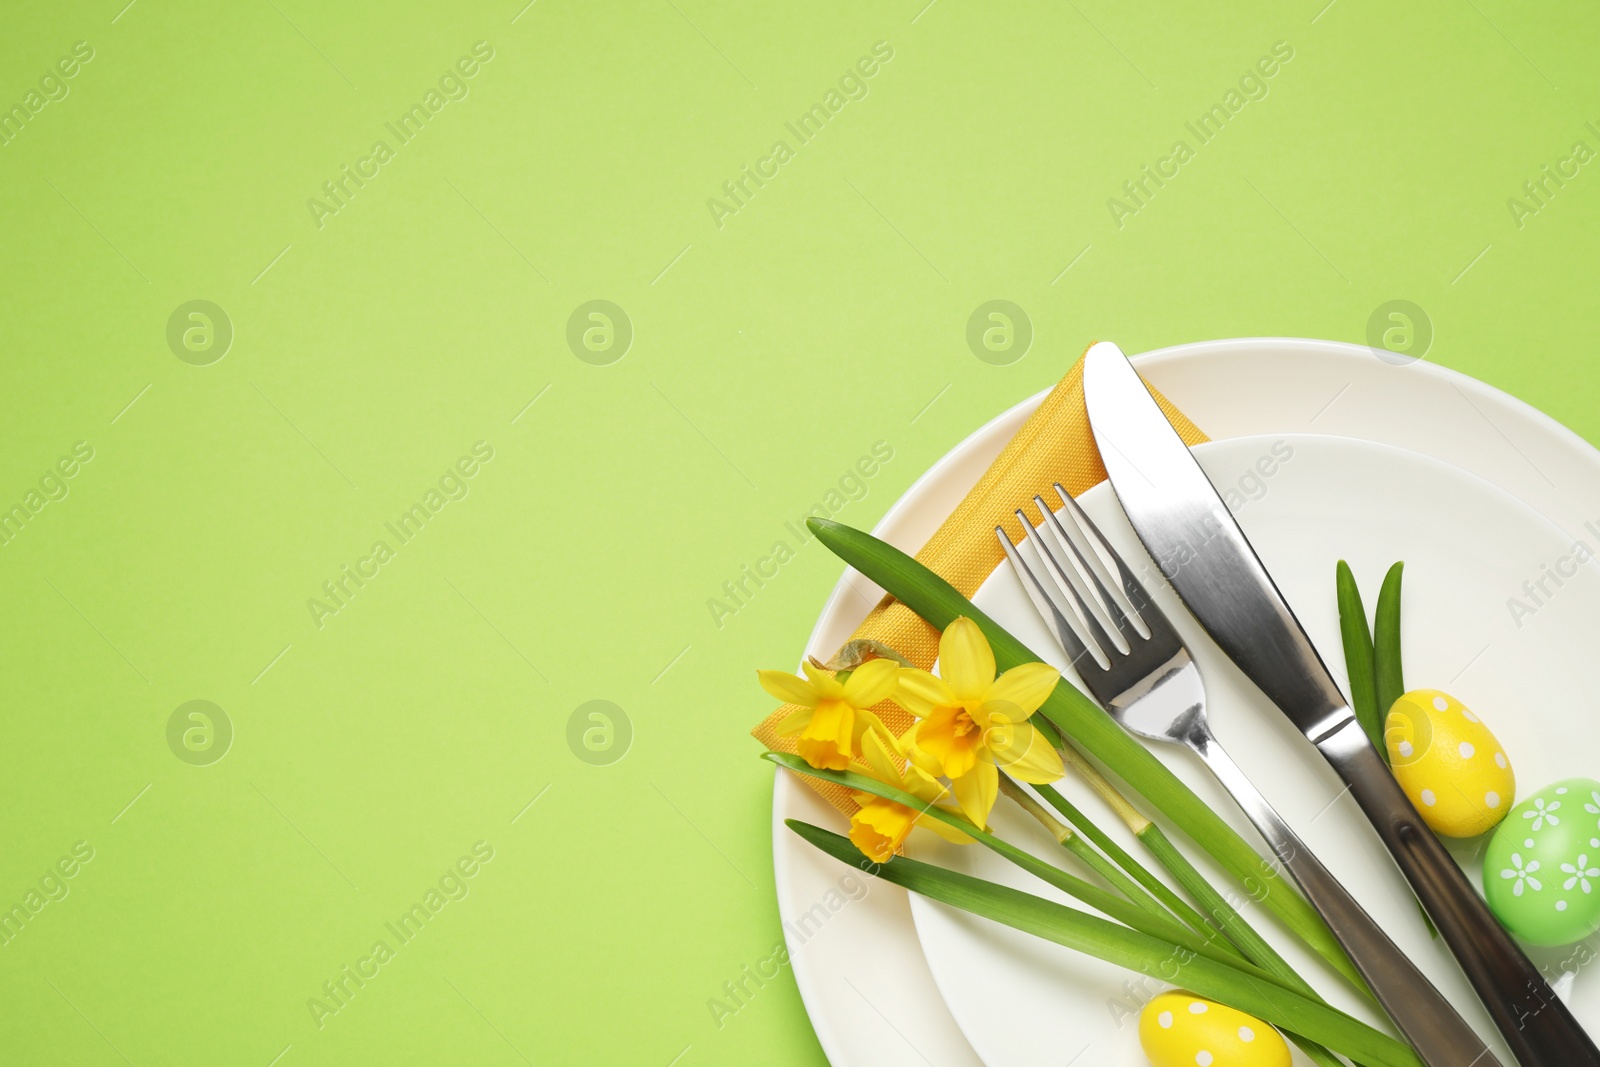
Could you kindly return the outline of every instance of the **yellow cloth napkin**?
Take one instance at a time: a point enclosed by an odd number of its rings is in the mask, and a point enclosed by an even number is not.
[[[1015,543],[1024,535],[1014,513],[1020,506],[1038,523],[1032,499],[1036,494],[1049,499],[1056,481],[1076,496],[1107,478],[1093,439],[1082,393],[1082,361],[1080,357],[1040,405],[963,500],[915,556],[969,599],[1005,557],[993,532],[996,526],[1004,527]],[[855,631],[852,639],[874,639],[894,649],[918,667],[930,670],[937,657],[939,632],[898,601],[886,596]],[[776,725],[797,707],[785,704],[762,721],[751,733],[769,750],[795,753],[795,740],[777,736]],[[1152,388],[1155,398],[1184,441],[1191,446],[1208,438],[1165,398]],[[848,789],[808,777],[804,780],[848,816],[858,809]],[[897,737],[915,721],[905,712],[887,700],[873,709]]]

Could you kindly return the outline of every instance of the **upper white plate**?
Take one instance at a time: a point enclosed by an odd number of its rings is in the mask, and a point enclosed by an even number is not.
[[[1561,778],[1600,773],[1600,723],[1589,707],[1591,651],[1600,646],[1600,564],[1580,568],[1533,616],[1513,619],[1506,600],[1571,549],[1571,539],[1526,504],[1474,475],[1406,450],[1346,438],[1282,434],[1214,442],[1194,450],[1216,485],[1236,491],[1235,515],[1342,686],[1345,681],[1334,594],[1334,563],[1347,558],[1371,599],[1389,562],[1406,560],[1403,635],[1408,686],[1448,690],[1484,718],[1511,758],[1521,796]],[[1209,642],[1150,562],[1104,483],[1078,498],[1184,637],[1206,680],[1210,718],[1219,739],[1294,828],[1399,945],[1496,1047],[1499,1038],[1443,944],[1429,938],[1405,882],[1336,776],[1284,717]],[[1136,1038],[1137,1008],[1163,987],[1129,981],[1129,972],[915,896],[911,907],[933,976],[971,1045],[988,1065],[1055,1067],[1081,1054],[1082,1062],[1127,1067],[1145,1064]],[[1002,566],[973,597],[976,605],[1057,667],[1068,667],[1010,568]],[[913,846],[918,858],[1070,902],[986,850],[951,846],[930,835]],[[1166,744],[1152,749],[1251,842],[1259,840],[1223,790],[1186,751]],[[1313,984],[1348,1011],[1357,1007],[1344,985],[1297,944],[1265,930],[1272,921],[1252,907],[1245,912],[1304,974],[1323,976]],[[1004,835],[1046,857],[1061,852],[1030,820],[1006,804],[995,820]],[[1086,788],[1065,782],[1065,793],[1138,856],[1142,850]],[[1600,1032],[1600,985],[1577,980],[1578,1018]],[[1479,840],[1456,850],[1474,883],[1479,879]]]
[[[1138,369],[1215,439],[1266,433],[1328,433],[1399,445],[1451,462],[1517,495],[1577,537],[1588,520],[1600,521],[1600,453],[1545,415],[1493,388],[1426,362],[1397,367],[1379,360],[1366,347],[1325,341],[1262,338],[1197,343],[1133,357]],[[781,820],[791,817],[837,826],[837,813],[789,775],[775,776],[773,838],[776,893],[796,979],[820,1043],[835,1067],[976,1067],[979,1062],[940,998],[913,928],[906,893],[882,883],[840,896],[841,878],[850,873],[791,834]],[[967,438],[920,478],[890,510],[874,532],[907,552],[916,552],[975,482],[1045,394],[1041,393],[1005,412]],[[838,583],[807,644],[806,654],[830,657],[865,615],[879,591],[856,574]]]

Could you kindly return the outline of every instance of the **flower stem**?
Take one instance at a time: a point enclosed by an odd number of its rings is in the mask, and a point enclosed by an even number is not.
[[[1157,824],[1151,822],[1139,836],[1142,843],[1211,917],[1224,934],[1249,960],[1278,977],[1309,998],[1322,1002],[1322,998],[1238,912],[1234,907],[1190,862],[1176,847]],[[1296,1042],[1308,1056],[1322,1067],[1340,1067],[1339,1061],[1320,1045],[1295,1036]],[[1365,997],[1375,1009],[1377,1002]]]
[[[932,818],[955,828],[1035,876],[1107,916],[1145,934],[1183,946],[1198,955],[1225,963],[1287,989],[1282,980],[1236,955],[1230,946],[1221,946],[1198,937],[1181,923],[1164,913],[1152,913],[1122,897],[1039,858],[972,824],[962,815],[921,800],[889,784],[856,772],[815,769],[795,755],[768,751],[763,757],[796,773],[828,781],[898,803],[918,813],[920,818]]]
[[[1168,919],[1181,918],[1174,915],[1146,889],[1116,866],[1089,841],[1055,818],[1030,794],[1025,791],[1014,779],[1002,772],[999,777],[999,791],[1010,798],[1042,824],[1052,834],[1065,850],[1073,855],[1131,901],[1152,914]]]
[[[1173,911],[1198,931],[1209,936],[1220,930],[1247,958],[1284,976],[1292,976],[1309,993],[1310,988],[1170,841],[1163,830],[1134,807],[1083,754],[1058,734],[1064,764],[1080,775],[1093,791],[1106,801],[1167,872],[1211,915],[1209,920],[1182,902],[1150,871],[1107,838],[1099,846],[1113,856],[1112,848],[1121,853],[1118,862],[1136,878],[1142,872],[1152,893],[1171,895],[1182,907]],[[1088,835],[1093,824],[1051,786],[1034,787],[1074,825]],[[1374,1005],[1364,984],[1356,975],[1355,988]],[[1105,837],[1096,827],[1092,833]]]
[[[1153,873],[1096,826],[1075,806],[1051,785],[1035,785],[1034,789],[1053,807],[1067,819],[1070,825],[1087,837],[1153,896],[1198,933],[1213,937],[1218,931],[1208,924],[1203,916],[1185,901]]]
[[[1289,1032],[1308,1036],[1369,1067],[1422,1067],[1421,1061],[1409,1046],[1315,999],[1289,989],[1276,977],[1260,978],[1261,970],[1247,963],[1219,961],[1205,953],[1189,956],[1183,946],[1017,890],[902,857],[880,864],[862,864],[860,854],[846,838],[793,819],[785,823],[803,838],[831,856],[912,891],[1174,985],[1235,1008]]]

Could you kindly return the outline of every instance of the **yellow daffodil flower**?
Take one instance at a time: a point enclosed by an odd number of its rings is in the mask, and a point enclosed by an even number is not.
[[[997,798],[999,769],[1027,783],[1046,783],[1062,778],[1064,771],[1059,754],[1029,719],[1051,693],[1059,678],[1059,671],[1041,662],[1019,665],[998,677],[992,650],[977,623],[960,616],[947,627],[940,638],[940,676],[912,668],[902,668],[894,701],[920,720],[908,736],[948,780],[965,816],[982,828]]]
[[[777,725],[778,736],[798,736],[797,751],[812,767],[843,771],[860,751],[861,738],[870,725],[882,725],[869,708],[891,697],[897,689],[899,667],[893,660],[874,659],[861,664],[841,683],[837,678],[812,666],[809,661],[802,664],[806,678],[780,671],[764,670],[757,672],[761,686],[776,699],[802,706]]]
[[[969,843],[971,839],[956,829],[925,814],[929,807],[939,806],[949,810],[948,804],[939,804],[949,796],[950,790],[916,764],[924,761],[914,750],[908,751],[880,723],[866,731],[861,741],[862,757],[874,778],[910,793],[924,803],[921,809],[915,809],[862,791],[852,795],[861,808],[851,818],[850,839],[864,855],[878,863],[887,862],[901,847],[913,828],[922,825],[955,843]]]

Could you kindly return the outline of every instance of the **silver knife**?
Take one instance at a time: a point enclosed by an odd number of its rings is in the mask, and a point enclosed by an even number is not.
[[[1085,355],[1084,390],[1091,427],[1113,488],[1136,533],[1186,607],[1219,646],[1317,748],[1340,775],[1427,910],[1522,1067],[1600,1067],[1600,1051],[1534,965],[1492,915],[1449,854],[1423,822],[1367,738],[1317,652],[1218,493],[1121,351],[1112,343],[1098,343]],[[1397,1016],[1396,1021],[1422,1055],[1425,1036]],[[1493,1060],[1485,1050],[1478,1067]]]

